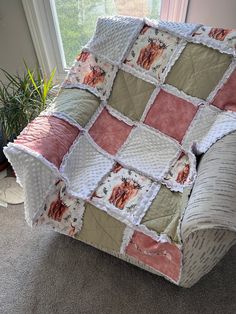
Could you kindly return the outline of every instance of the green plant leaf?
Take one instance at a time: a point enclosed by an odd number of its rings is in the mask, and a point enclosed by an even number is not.
[[[53,78],[55,74],[55,68],[51,73],[48,80],[45,75],[44,77],[37,66],[35,71],[30,70],[25,61],[25,72],[22,76],[18,74],[12,75],[3,69],[2,70],[7,82],[6,83],[0,82],[0,124],[5,139],[11,140],[19,134],[29,122],[33,120],[41,111],[45,109],[47,100],[50,98],[49,93],[53,86]]]

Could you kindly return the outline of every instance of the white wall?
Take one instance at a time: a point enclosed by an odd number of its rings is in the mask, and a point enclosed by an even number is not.
[[[26,61],[29,66],[34,67],[37,63],[37,59],[33,45],[28,26],[22,5],[21,0],[0,0],[0,67],[5,69],[13,74],[17,71],[22,72],[23,68],[24,68],[23,59]],[[0,72],[0,79],[4,78]]]
[[[232,28],[236,29],[236,0],[189,0],[189,5],[187,15],[187,22],[199,23],[211,26],[226,28]]]

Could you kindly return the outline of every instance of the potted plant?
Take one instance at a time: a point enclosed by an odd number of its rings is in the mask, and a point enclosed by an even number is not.
[[[4,145],[3,134],[2,136],[1,126],[0,128],[0,171],[4,170],[6,168],[7,164],[6,158],[4,154],[2,149]]]
[[[17,75],[12,75],[3,69],[1,69],[5,76],[4,83],[0,81],[0,167],[6,161],[3,154],[3,148],[8,142],[13,140],[27,125],[32,120],[39,115],[39,113],[45,109],[48,103],[52,98],[51,91],[53,87],[53,81],[55,70],[53,70],[48,78],[42,74],[42,73],[37,67],[35,71],[30,70],[26,64],[25,66],[25,72],[23,75],[15,74]]]

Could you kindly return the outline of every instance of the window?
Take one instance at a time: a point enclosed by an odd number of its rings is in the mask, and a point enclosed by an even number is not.
[[[23,5],[40,66],[47,75],[56,66],[56,78],[59,82],[63,80],[69,67],[71,66],[75,57],[81,49],[91,37],[95,29],[96,21],[99,16],[118,15],[146,16],[155,19],[162,19],[172,21],[184,22],[187,10],[188,0],[65,0],[30,0],[22,0]]]
[[[160,15],[161,0],[134,0],[130,1],[124,0],[69,0],[66,1],[62,0],[55,0],[56,10],[58,18],[65,56],[67,66],[70,67],[73,62],[75,57],[83,46],[86,44],[91,37],[95,29],[96,21],[99,16],[120,15],[131,15],[141,17],[146,16],[155,19],[159,19]]]

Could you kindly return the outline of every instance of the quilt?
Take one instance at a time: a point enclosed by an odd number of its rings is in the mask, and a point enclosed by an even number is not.
[[[213,28],[201,25],[161,22],[151,20],[117,16],[98,19],[96,30],[93,37],[78,55],[63,84],[58,95],[44,112],[27,126],[14,142],[8,144],[4,151],[16,172],[18,181],[24,187],[26,219],[30,225],[49,225],[61,233],[125,255],[151,267],[155,272],[178,284],[181,275],[182,257],[181,223],[197,173],[197,156],[204,153],[220,138],[236,130],[236,30]]]

